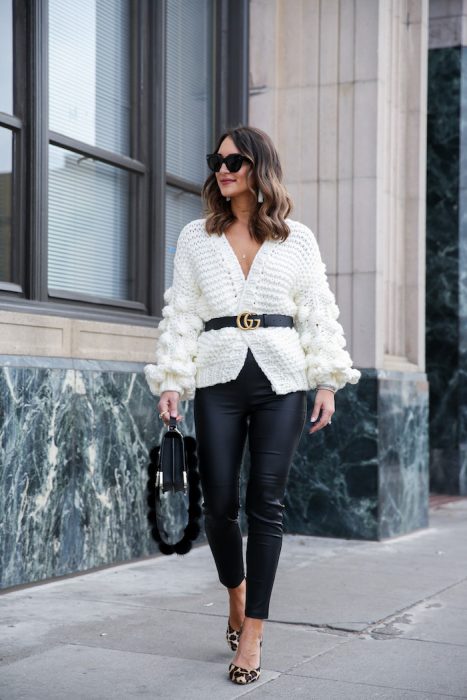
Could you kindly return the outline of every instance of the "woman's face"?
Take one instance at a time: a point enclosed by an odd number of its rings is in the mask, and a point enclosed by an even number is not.
[[[226,164],[223,163],[220,170],[216,174],[217,182],[221,192],[222,196],[233,198],[246,193],[253,196],[249,189],[252,185],[252,178],[253,172],[252,165],[247,161],[243,161],[242,165],[239,171],[231,173],[227,168]],[[240,153],[231,137],[226,137],[222,142],[217,152],[224,157],[233,153]]]

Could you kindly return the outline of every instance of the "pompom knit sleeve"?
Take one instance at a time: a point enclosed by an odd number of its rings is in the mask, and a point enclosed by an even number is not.
[[[190,231],[185,225],[178,238],[174,260],[173,283],[164,293],[165,305],[162,310],[162,318],[157,326],[160,332],[156,342],[155,363],[146,365],[144,371],[150,390],[154,395],[160,396],[165,389],[179,392],[181,400],[194,399],[196,366],[194,361],[197,351],[197,340],[205,324],[197,312],[197,302],[200,293],[195,279],[192,261],[193,257],[189,244]]]
[[[352,367],[352,360],[347,350],[345,350],[346,342],[342,325],[337,321],[340,311],[335,301],[335,297],[329,286],[326,274],[326,266],[322,260],[317,241],[312,231],[305,226],[307,234],[305,248],[299,262],[300,273],[297,292],[294,299],[297,306],[295,323],[306,358],[306,372],[310,389],[326,386],[338,391],[347,383],[356,384],[361,376],[361,372]]]

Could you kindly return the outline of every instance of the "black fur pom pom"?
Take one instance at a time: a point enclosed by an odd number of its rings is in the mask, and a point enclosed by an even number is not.
[[[183,537],[181,541],[174,545],[174,550],[178,555],[182,555],[186,554],[190,551],[192,547],[192,543],[188,538],[184,537]]]
[[[200,526],[198,522],[189,522],[186,528],[185,529],[185,536],[190,540],[195,540],[198,536],[200,533]]]
[[[175,550],[173,546],[161,541],[159,544],[159,548],[162,553],[166,555],[170,555],[174,553]]]
[[[187,470],[189,501],[188,513],[189,519],[182,539],[174,545],[169,545],[162,540],[157,524],[156,509],[156,503],[157,497],[155,485],[155,479],[160,449],[160,445],[154,446],[149,452],[150,462],[147,468],[148,477],[147,486],[147,500],[148,510],[147,517],[151,527],[151,537],[158,543],[160,552],[165,555],[170,555],[175,552],[179,555],[185,555],[191,550],[193,541],[197,538],[201,530],[199,521],[203,512],[200,505],[201,494],[196,445],[196,439],[191,436],[184,436],[185,455]]]

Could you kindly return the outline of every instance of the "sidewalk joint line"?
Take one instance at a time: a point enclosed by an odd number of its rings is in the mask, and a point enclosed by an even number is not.
[[[287,671],[283,671],[280,675],[288,675],[292,677],[297,677],[309,679],[317,679],[357,686],[362,685],[368,687],[373,687],[386,689],[407,691],[413,693],[422,693],[425,695],[431,695],[435,698],[441,698],[445,697],[450,698],[456,698],[462,700],[467,696],[458,695],[454,695],[450,693],[445,693],[441,694],[426,690],[421,690],[404,687],[383,685],[381,684],[371,683],[363,681],[353,681],[326,676],[312,675],[313,676],[298,674],[291,674]]]

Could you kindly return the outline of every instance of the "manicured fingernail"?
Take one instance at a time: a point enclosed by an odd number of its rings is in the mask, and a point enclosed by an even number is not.
[[[311,422],[315,422],[317,419],[316,417],[312,417],[310,420]]]

